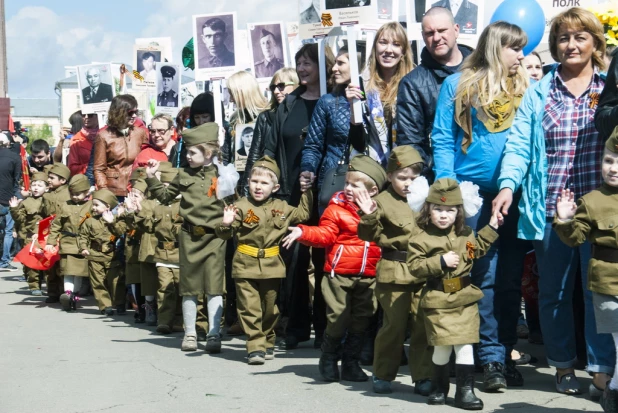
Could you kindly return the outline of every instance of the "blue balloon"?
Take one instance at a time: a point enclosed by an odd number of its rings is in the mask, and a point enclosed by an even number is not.
[[[492,16],[490,22],[503,21],[519,26],[522,30],[526,32],[528,37],[528,43],[523,49],[524,55],[527,55],[535,49],[541,41],[545,30],[545,17],[541,6],[534,0],[504,0],[498,7]]]

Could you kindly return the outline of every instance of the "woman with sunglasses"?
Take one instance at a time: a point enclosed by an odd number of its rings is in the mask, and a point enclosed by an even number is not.
[[[266,137],[271,133],[273,124],[278,106],[285,98],[289,94],[298,86],[299,80],[295,69],[291,68],[281,68],[272,77],[269,88],[271,92],[271,98],[269,104],[270,107],[259,115],[254,129],[253,138],[246,165],[246,170],[250,171],[253,165],[259,158],[263,156]],[[245,186],[245,196],[248,196],[248,183]]]
[[[149,159],[154,159],[161,161],[167,161],[170,153],[176,143],[171,139],[174,132],[174,123],[171,116],[164,114],[158,114],[153,117],[149,130],[150,136],[149,142],[143,145],[141,151],[133,162],[133,170],[139,167],[146,167]]]
[[[130,95],[118,95],[112,100],[107,119],[107,127],[99,132],[96,139],[94,149],[94,161],[93,168],[95,183],[99,189],[107,188],[122,201],[127,194],[127,188],[129,177],[132,171],[132,166],[144,143],[148,143],[148,135],[145,130],[135,125],[138,111],[136,99]]]

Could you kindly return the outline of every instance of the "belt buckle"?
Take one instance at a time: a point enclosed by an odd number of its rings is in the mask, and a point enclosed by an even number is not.
[[[461,278],[453,278],[451,279],[445,279],[443,280],[443,284],[444,292],[447,293],[453,293],[461,290],[462,289],[461,284]]]
[[[265,258],[265,250],[263,249],[258,249],[257,256],[257,258]]]
[[[204,236],[206,233],[205,228],[201,226],[195,226],[194,225],[193,230],[194,235],[200,236]]]
[[[174,242],[165,242],[163,243],[164,249],[169,250],[173,249],[174,247]]]

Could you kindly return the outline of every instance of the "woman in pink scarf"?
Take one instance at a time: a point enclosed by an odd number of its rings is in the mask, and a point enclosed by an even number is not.
[[[174,131],[173,120],[169,115],[161,114],[156,114],[152,120],[150,130],[150,138],[148,143],[143,145],[141,151],[136,158],[132,166],[133,170],[139,167],[145,167],[150,159],[155,159],[159,161],[167,161],[170,152],[175,143],[172,139]]]

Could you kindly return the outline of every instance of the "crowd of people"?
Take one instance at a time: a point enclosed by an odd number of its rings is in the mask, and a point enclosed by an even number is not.
[[[202,341],[208,354],[220,353],[223,334],[246,334],[248,364],[262,364],[275,357],[276,336],[281,351],[294,349],[314,336],[313,346],[322,350],[317,369],[325,382],[369,380],[361,365],[373,364],[372,386],[375,393],[390,393],[400,365],[408,363],[415,391],[433,405],[445,404],[452,373],[456,378],[455,406],[467,410],[481,410],[484,404],[475,393],[474,373],[482,370],[485,393],[525,385],[517,365],[525,355],[516,351],[522,299],[522,276],[527,255],[534,250],[538,269],[538,303],[527,304],[526,319],[537,326],[537,342],[543,342],[557,392],[574,396],[583,392],[575,372],[577,361],[575,308],[582,284],[586,370],[593,378],[588,393],[608,412],[618,412],[618,376],[614,376],[618,338],[618,289],[612,277],[618,258],[618,207],[611,203],[618,194],[618,68],[607,51],[602,25],[591,12],[574,7],[553,18],[548,41],[554,64],[544,65],[538,53],[522,54],[529,38],[520,27],[500,20],[483,29],[475,49],[457,43],[459,28],[448,8],[432,7],[421,20],[425,45],[416,68],[405,29],[394,21],[379,28],[369,51],[362,47],[352,56],[345,45],[326,57],[327,94],[320,95],[320,62],[317,44],[305,44],[295,55],[296,68],[282,68],[271,78],[269,102],[253,75],[241,70],[226,81],[235,110],[228,122],[214,123],[216,102],[209,91],[200,95],[174,119],[159,113],[146,125],[138,116],[138,102],[127,94],[112,99],[106,125],[99,125],[95,115],[78,116],[65,162],[43,141],[31,142],[29,163],[30,189],[24,190],[20,163],[8,137],[0,135],[0,199],[7,229],[0,269],[9,269],[13,227],[23,246],[32,242],[34,252],[61,257],[46,272],[23,267],[32,295],[43,295],[42,283],[47,284],[46,303],[59,303],[65,311],[79,311],[79,298],[92,290],[102,315],[113,316],[135,309],[135,322],[153,326],[160,335],[184,331],[181,351],[196,351]],[[235,148],[236,125],[255,124],[252,145]],[[37,237],[40,221],[54,215],[46,240]],[[350,59],[364,67],[362,79],[350,78]],[[233,163],[238,153],[247,155],[246,169],[237,172]],[[352,119],[351,105],[361,100],[362,119]],[[409,338],[409,354],[402,351]]]

